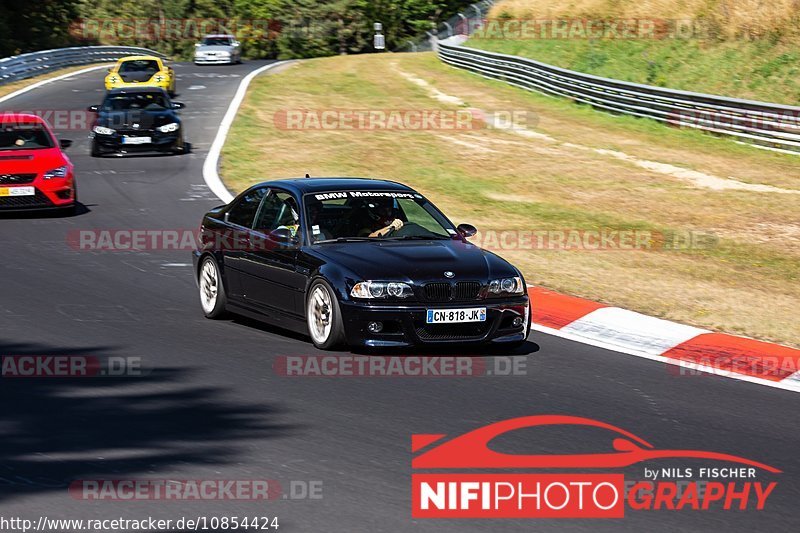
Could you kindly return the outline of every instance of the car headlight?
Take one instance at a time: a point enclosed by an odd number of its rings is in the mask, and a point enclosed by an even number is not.
[[[179,123],[171,123],[164,125],[157,128],[160,132],[164,133],[168,133],[172,132],[177,131],[180,127]]]
[[[496,295],[505,294],[523,294],[525,289],[524,284],[521,277],[514,277],[510,278],[505,278],[492,280],[490,281],[488,290],[490,294]]]
[[[363,281],[355,284],[351,291],[350,296],[356,298],[371,299],[392,297],[393,298],[406,298],[412,295],[413,291],[410,285],[406,283],[398,282]]]
[[[159,83],[165,80],[164,76],[160,75],[156,75],[154,78],[154,81],[158,83]]]
[[[107,81],[112,84],[117,83],[119,79],[117,78],[118,77],[113,75],[109,77]]]
[[[230,52],[225,51],[221,51],[217,53],[219,54],[217,55],[224,56],[230,56]]]
[[[99,135],[112,135],[116,132],[115,131],[114,129],[97,125],[99,126],[94,126],[93,131],[95,133]]]
[[[63,178],[67,176],[68,172],[68,168],[65,164],[65,166],[61,166],[46,172],[43,175],[43,179]]]

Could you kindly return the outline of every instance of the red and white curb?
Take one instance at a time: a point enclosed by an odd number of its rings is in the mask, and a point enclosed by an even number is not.
[[[678,366],[675,375],[691,375],[703,372],[792,391],[800,392],[800,350],[747,338],[714,332],[661,319],[536,287],[528,288],[532,311],[532,329],[585,344]]]

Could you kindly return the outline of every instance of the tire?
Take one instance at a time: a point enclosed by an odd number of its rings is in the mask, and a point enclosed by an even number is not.
[[[186,149],[186,145],[182,137],[175,145],[171,152],[174,155],[182,155],[188,153],[188,150]]]
[[[227,299],[220,271],[216,261],[212,256],[209,255],[202,258],[198,274],[198,285],[200,297],[201,307],[206,318],[213,319],[222,318],[226,313]]]
[[[321,279],[312,283],[306,299],[306,315],[309,334],[313,343],[318,349],[329,350],[344,343],[344,330],[340,307],[334,292],[328,283]]]
[[[101,157],[102,155],[96,143],[97,142],[92,142],[91,147],[91,157]]]

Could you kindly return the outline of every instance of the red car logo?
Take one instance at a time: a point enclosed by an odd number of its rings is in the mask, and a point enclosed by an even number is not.
[[[581,417],[554,415],[541,415],[510,419],[479,428],[445,442],[416,456],[411,462],[414,469],[468,469],[519,468],[614,468],[625,467],[645,461],[669,458],[707,459],[737,463],[759,468],[774,473],[782,473],[778,469],[759,462],[736,456],[720,453],[697,450],[660,450],[634,434],[609,424]],[[612,442],[614,453],[553,455],[521,455],[500,453],[489,448],[489,442],[508,432],[524,428],[547,426],[552,425],[587,426],[606,429],[616,434]],[[428,446],[445,438],[443,434],[412,434],[412,452],[417,452]]]

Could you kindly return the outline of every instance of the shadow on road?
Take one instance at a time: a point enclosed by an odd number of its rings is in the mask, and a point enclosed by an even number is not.
[[[0,500],[43,492],[65,490],[72,481],[82,479],[122,479],[135,476],[156,477],[158,471],[179,465],[194,464],[222,465],[236,461],[239,447],[254,439],[275,438],[291,434],[296,427],[282,422],[283,412],[267,405],[238,403],[226,398],[227,390],[188,384],[189,369],[163,368],[139,377],[112,378],[108,377],[80,378],[39,377],[31,378],[0,377],[0,486]],[[43,355],[114,355],[109,347],[66,349],[36,344],[12,344],[0,340],[0,356]]]

